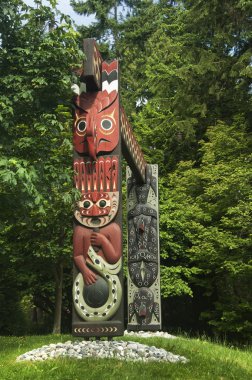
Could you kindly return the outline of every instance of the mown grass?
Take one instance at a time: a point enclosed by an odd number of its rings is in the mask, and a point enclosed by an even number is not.
[[[245,379],[252,380],[252,349],[242,350],[236,348],[232,348],[200,339],[178,338],[173,340],[160,338],[134,338],[134,340],[150,345],[161,347],[173,353],[187,357],[190,361],[186,364],[157,362],[147,363],[121,361],[113,359],[97,359],[93,358],[80,360],[74,359],[60,359],[48,360],[44,362],[16,362],[16,357],[23,353],[46,344],[74,340],[70,335],[61,335],[55,336],[50,335],[46,336],[6,337],[0,337],[0,380],[27,380],[31,379],[62,380],[112,380],[118,380],[151,379],[155,380],[164,379],[186,379],[195,380],[199,379],[224,380],[235,379],[240,380]],[[124,337],[125,340],[133,340],[132,337]]]

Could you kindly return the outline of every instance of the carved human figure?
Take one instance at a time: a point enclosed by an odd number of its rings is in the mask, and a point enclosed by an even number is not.
[[[100,256],[109,264],[113,264],[117,263],[121,256],[121,230],[117,223],[110,223],[117,213],[119,196],[118,192],[94,192],[82,194],[81,199],[77,204],[77,208],[74,215],[81,225],[75,226],[73,239],[74,251],[74,261],[77,267],[82,274],[86,285],[90,285],[96,282],[97,275],[89,266],[90,260],[88,254],[91,245],[99,257]],[[83,224],[87,228],[83,228]]]

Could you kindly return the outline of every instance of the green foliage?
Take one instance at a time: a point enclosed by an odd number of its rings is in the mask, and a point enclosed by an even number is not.
[[[0,271],[7,274],[10,267],[17,271],[16,287],[26,294],[38,295],[53,304],[54,290],[54,269],[62,261],[67,269],[71,267],[71,222],[72,206],[75,194],[72,188],[72,171],[71,114],[69,106],[71,95],[70,89],[72,78],[71,69],[81,62],[83,55],[78,49],[77,40],[77,33],[73,30],[69,19],[60,14],[60,21],[56,21],[56,11],[37,1],[38,8],[26,7],[22,1],[6,2],[9,17],[1,21],[2,48],[0,52],[1,76],[0,104],[1,134],[0,184],[1,190],[0,198],[1,208],[1,247],[0,260],[5,261]],[[53,307],[46,309],[53,313]]]
[[[251,123],[251,31],[249,18],[252,12],[251,2],[220,1],[196,2],[179,1],[176,5],[160,2],[143,11],[142,18],[145,22],[147,34],[140,43],[129,39],[135,47],[128,52],[128,64],[141,75],[132,77],[139,101],[138,112],[132,114],[134,129],[148,162],[158,162],[160,174],[160,244],[161,250],[162,296],[169,297],[188,295],[193,297],[196,290],[201,292],[200,316],[218,333],[224,333],[245,339],[251,336],[251,294],[247,291],[251,286]],[[156,30],[151,30],[147,21],[150,10]],[[131,79],[127,78],[125,93],[127,98]],[[142,25],[138,18],[139,33]],[[128,109],[133,109],[128,100]],[[136,66],[141,59],[141,66]]]
[[[118,36],[119,28],[119,20],[118,7],[122,4],[127,2],[119,0],[118,1],[110,0],[103,1],[91,0],[85,1],[71,0],[70,3],[75,11],[79,14],[87,15],[91,15],[95,16],[95,21],[91,23],[88,27],[84,26],[78,28],[82,35],[84,37],[96,38],[99,42],[107,44],[109,39],[112,44],[116,45]],[[115,45],[115,50],[117,49]]]
[[[5,271],[1,270],[0,285],[0,303],[2,306],[0,310],[0,330],[2,334],[4,333],[10,335],[16,334],[17,335],[21,334],[26,326],[26,322],[21,308],[20,301],[20,295],[19,291],[20,281],[17,277],[16,273],[13,267],[11,267],[7,261],[7,264],[1,256],[0,259],[0,264],[2,269],[3,267]]]
[[[143,85],[147,88],[145,97],[148,102],[138,120],[139,125],[138,129],[141,137],[141,131],[148,129],[148,142],[160,162],[162,173],[175,168],[177,163],[182,160],[199,160],[198,142],[202,139],[208,126],[215,125],[218,120],[231,124],[236,114],[243,114],[249,119],[251,99],[250,91],[251,75],[249,42],[251,37],[247,19],[248,6],[246,11],[234,2],[209,1],[205,4],[197,0],[194,6],[188,5],[174,7],[159,5],[159,12],[163,17],[156,25],[155,31],[145,44],[146,48],[145,64],[141,68],[145,70],[146,79]],[[233,12],[234,7],[238,13]]]
[[[161,245],[165,249],[161,253],[168,265],[184,264],[184,272],[179,266],[177,274],[181,272],[182,279],[188,273],[186,267],[191,271],[186,279],[192,284],[196,284],[204,289],[204,296],[212,300],[212,310],[202,310],[201,316],[207,319],[209,324],[215,327],[216,331],[237,334],[246,338],[251,336],[251,294],[247,291],[251,286],[251,273],[252,269],[251,252],[251,185],[252,174],[251,159],[249,153],[251,149],[251,141],[248,137],[244,120],[240,119],[236,124],[229,126],[222,123],[208,129],[206,142],[201,141],[202,162],[199,168],[191,162],[181,162],[175,172],[169,175],[168,187],[163,188],[161,203],[167,196],[168,202],[161,206]],[[171,281],[167,276],[168,288]],[[178,286],[178,294],[182,288]],[[175,270],[170,268],[167,272]],[[174,294],[170,289],[170,295]]]
[[[83,25],[77,28],[84,38],[94,38],[100,43],[100,50],[103,54],[103,58],[119,58],[124,59],[126,56],[125,46],[123,42],[125,33],[128,29],[128,34],[134,34],[134,39],[140,42],[143,35],[139,22],[144,13],[138,14],[143,10],[149,8],[153,2],[152,0],[108,0],[104,1],[98,0],[88,0],[84,2],[77,0],[71,0],[70,2],[75,12],[85,15],[92,15],[95,20],[88,26]],[[134,43],[130,47],[135,48]]]

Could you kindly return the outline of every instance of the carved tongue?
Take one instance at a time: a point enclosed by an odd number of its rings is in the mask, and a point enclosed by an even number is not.
[[[144,233],[145,229],[144,222],[142,221],[139,225],[138,230],[139,228],[139,233]]]
[[[145,317],[146,315],[146,308],[145,304],[141,303],[139,310],[139,316],[141,317]]]

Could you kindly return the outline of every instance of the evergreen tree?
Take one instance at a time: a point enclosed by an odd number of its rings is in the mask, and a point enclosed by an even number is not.
[[[179,2],[180,6],[161,7],[160,11],[164,19],[148,42],[147,47],[150,54],[146,58],[146,85],[149,93],[148,102],[144,111],[142,124],[145,126],[139,128],[139,132],[143,131],[154,151],[164,171],[173,170],[179,161],[192,158],[199,162],[198,143],[204,136],[207,127],[213,125],[219,120],[230,124],[237,113],[245,113],[247,118],[251,118],[250,103],[250,85],[251,81],[250,48],[251,39],[249,10],[251,12],[250,2],[220,1],[196,2]]]
[[[206,135],[208,141],[201,141],[202,164],[197,168],[193,161],[181,162],[173,173],[169,175],[161,194],[161,241],[163,262],[166,266],[164,270],[168,277],[168,281],[162,278],[167,295],[181,294],[181,280],[190,284],[191,289],[201,289],[201,303],[200,318],[208,322],[215,332],[223,333],[234,338],[241,338],[247,341],[251,338],[252,329],[251,312],[251,293],[247,290],[251,288],[251,217],[251,200],[252,194],[250,185],[252,176],[251,157],[251,149],[252,141],[246,131],[247,124],[244,118],[239,118],[230,126],[220,122],[215,126],[208,128]]]
[[[251,257],[249,253],[251,242],[248,227],[251,209],[251,194],[248,183],[251,173],[250,155],[251,149],[250,137],[251,125],[251,17],[252,7],[250,1],[199,1],[189,2],[183,1],[172,7],[160,2],[159,6],[163,19],[156,31],[147,41],[146,46],[150,53],[146,60],[146,104],[136,119],[136,131],[145,147],[145,152],[149,160],[160,163],[161,178],[161,250],[163,269],[162,286],[164,296],[190,294],[197,284],[202,289],[204,295],[201,299],[201,316],[217,331],[245,338],[251,336],[251,296],[244,290],[250,286],[251,270]]]
[[[84,2],[77,0],[71,0],[70,2],[75,12],[88,16],[91,15],[95,17],[95,21],[88,26],[84,25],[78,28],[83,38],[95,38],[100,44],[100,50],[103,51],[103,57],[106,58],[106,54],[111,58],[122,58],[123,54],[121,47],[121,35],[125,29],[125,21],[132,17],[135,17],[139,10],[147,7],[154,2],[151,0],[138,1],[140,0],[105,0],[107,1],[88,0]]]
[[[76,0],[71,0],[70,2],[75,12],[79,14],[88,15],[93,15],[96,21],[95,21],[88,27],[84,26],[80,27],[79,30],[84,38],[87,37],[94,38],[101,43],[105,42],[107,45],[109,41],[112,45],[116,46],[117,44],[119,29],[119,12],[118,8],[125,1],[118,0],[120,1],[109,0],[103,1],[89,0],[84,2]]]

